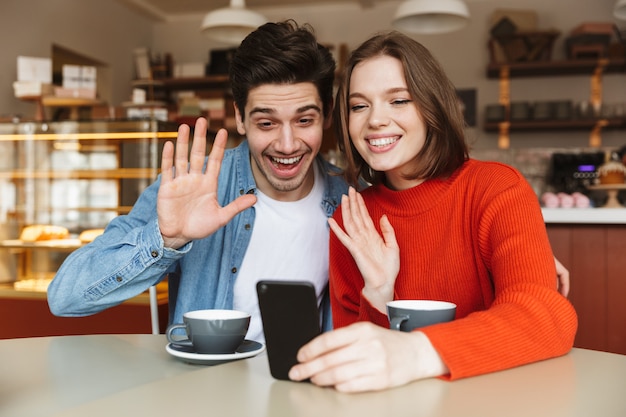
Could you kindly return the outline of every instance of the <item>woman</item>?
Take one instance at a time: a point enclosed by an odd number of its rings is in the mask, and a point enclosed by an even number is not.
[[[346,176],[353,185],[361,177],[373,185],[359,193],[352,188],[329,223],[333,232],[330,244],[330,280],[335,330],[319,336],[301,349],[298,355],[299,364],[293,367],[289,377],[295,381],[310,378],[313,383],[349,392],[382,389],[429,377],[456,379],[501,370],[565,354],[572,348],[578,320],[572,305],[554,288],[555,264],[536,195],[520,173],[504,164],[470,160],[464,137],[464,124],[454,87],[429,51],[417,42],[395,31],[372,37],[351,54],[338,96],[335,122],[347,161]],[[385,303],[394,299],[439,299],[458,304],[455,321],[429,326],[407,333],[389,330]]]

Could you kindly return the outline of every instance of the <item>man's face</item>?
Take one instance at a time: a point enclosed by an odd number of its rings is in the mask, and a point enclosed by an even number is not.
[[[247,137],[250,149],[252,171],[259,190],[273,199],[284,201],[296,201],[306,196],[310,191],[314,182],[313,164],[316,156],[320,150],[325,122],[323,115],[322,103],[314,84],[308,82],[293,84],[269,84],[260,86],[250,90],[244,113],[245,117],[243,121],[239,110],[235,105],[235,113],[238,133]]]

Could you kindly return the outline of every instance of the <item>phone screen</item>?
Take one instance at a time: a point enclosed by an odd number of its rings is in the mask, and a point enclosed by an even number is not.
[[[274,378],[284,380],[289,380],[288,373],[292,366],[297,363],[297,352],[302,346],[320,334],[320,319],[315,291],[311,283],[303,281],[288,281],[262,280],[257,283],[257,293],[265,337],[268,359],[271,373]]]

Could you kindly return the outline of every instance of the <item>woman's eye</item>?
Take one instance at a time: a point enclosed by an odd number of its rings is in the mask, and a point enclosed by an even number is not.
[[[409,99],[397,99],[392,101],[392,104],[397,105],[402,105],[410,103],[412,101]]]
[[[365,108],[367,106],[360,104],[356,105],[352,105],[350,108],[350,109],[352,112],[356,112]]]

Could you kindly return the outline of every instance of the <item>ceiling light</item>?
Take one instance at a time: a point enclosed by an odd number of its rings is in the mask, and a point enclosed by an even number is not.
[[[406,0],[398,7],[392,25],[400,31],[419,34],[434,34],[450,32],[463,28],[468,22],[470,15],[466,4],[461,0]],[[626,0],[619,0],[622,2],[626,2]]]
[[[212,39],[218,41],[234,46],[238,46],[245,37],[251,32],[268,21],[263,15],[246,9],[244,0],[231,0],[229,7],[221,8],[208,13],[204,18],[201,27],[201,31]]]
[[[614,17],[621,20],[626,20],[626,0],[618,0],[615,4],[613,12]]]

